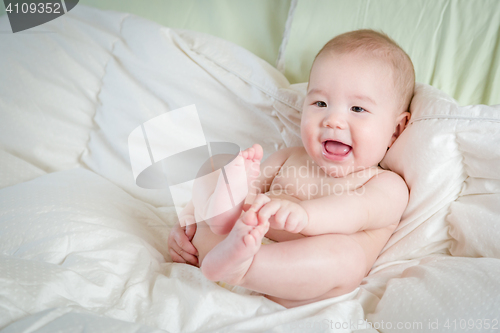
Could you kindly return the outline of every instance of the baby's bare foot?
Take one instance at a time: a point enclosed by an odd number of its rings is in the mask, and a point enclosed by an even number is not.
[[[263,156],[263,151],[261,146],[255,143],[252,147],[240,152],[239,156],[234,160],[234,164],[230,163],[227,167],[224,168],[228,179],[231,192],[234,199],[235,203],[243,202],[247,196],[252,183],[259,175],[260,171],[260,163]],[[245,170],[245,174],[243,177],[241,170],[241,166],[243,163]]]
[[[234,285],[238,285],[247,272],[252,263],[254,256],[260,248],[262,239],[269,229],[269,222],[259,223],[255,211],[249,210],[243,214],[241,218],[237,220],[233,228],[227,237],[223,241],[218,244],[207,254],[202,263],[201,269],[204,275],[209,279],[213,281],[223,281]]]
[[[254,146],[241,152],[238,156],[224,167],[218,179],[213,193],[208,200],[204,210],[205,220],[215,234],[225,235],[230,232],[236,220],[241,214],[243,204],[248,194],[251,187],[251,183],[258,177],[260,170],[260,162],[263,156],[263,151],[261,145],[255,144]]]
[[[253,147],[247,149],[241,152],[242,157],[245,159],[245,166],[249,183],[255,179],[259,176],[260,168],[260,163],[263,157],[263,151],[262,147],[258,144],[254,144]]]

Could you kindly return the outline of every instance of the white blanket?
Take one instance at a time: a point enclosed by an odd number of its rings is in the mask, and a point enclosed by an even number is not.
[[[299,124],[304,85],[291,85],[275,68],[240,47],[208,35],[165,28],[134,16],[78,6],[66,15],[39,28],[50,33],[2,35],[0,94],[0,207],[0,326],[1,332],[72,332],[76,330],[135,332],[240,332],[300,332],[401,331],[400,325],[421,321],[424,332],[431,321],[443,325],[446,319],[494,320],[500,305],[500,248],[496,240],[500,235],[499,221],[500,106],[459,107],[453,100],[431,87],[419,85],[412,106],[412,123],[389,152],[383,164],[403,175],[411,189],[410,203],[401,224],[361,287],[347,295],[288,310],[260,296],[233,293],[205,279],[197,268],[171,262],[167,249],[167,235],[177,217],[167,190],[145,190],[134,184],[128,153],[127,137],[134,128],[159,114],[195,103],[208,141],[229,141],[246,148],[256,142],[263,145],[266,156],[282,147],[300,145]],[[0,28],[7,28],[6,16],[0,20]]]

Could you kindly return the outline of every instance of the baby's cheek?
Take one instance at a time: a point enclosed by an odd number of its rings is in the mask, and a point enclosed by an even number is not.
[[[309,123],[306,119],[302,119],[301,126],[301,135],[303,139],[304,140],[306,136],[308,136],[310,131],[310,127]]]
[[[372,151],[372,155],[370,159],[367,164],[370,164],[370,166],[373,166],[378,164],[384,158],[387,151],[387,145],[386,145],[382,142],[381,141],[381,145]]]
[[[310,147],[312,140],[312,136],[310,132],[311,131],[302,130],[301,132],[301,136],[302,142],[307,151],[309,152],[308,146],[309,147]]]

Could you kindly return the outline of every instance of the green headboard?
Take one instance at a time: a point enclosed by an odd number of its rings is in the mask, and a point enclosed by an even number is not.
[[[146,1],[128,0],[80,0],[79,5],[95,6],[102,9],[133,13],[169,27],[189,29],[208,33],[228,40],[246,48],[272,65],[276,63],[290,8],[295,10],[288,33],[289,39],[284,55],[284,73],[291,83],[308,81],[308,73],[314,57],[323,44],[335,35],[354,29],[367,28],[382,30],[398,42],[407,52],[414,62],[417,81],[433,85],[454,97],[461,104],[500,104],[500,0],[253,0],[150,0]],[[0,7],[0,13],[4,12],[3,3]]]
[[[370,28],[384,31],[401,45],[412,59],[416,72],[416,80],[436,87],[452,96],[462,105],[475,104],[500,104],[500,0],[494,0],[349,0],[300,0],[295,11],[290,38],[286,53],[286,75],[291,82],[302,82],[308,80],[308,71],[317,52],[326,42],[334,36],[347,31],[364,28]]]

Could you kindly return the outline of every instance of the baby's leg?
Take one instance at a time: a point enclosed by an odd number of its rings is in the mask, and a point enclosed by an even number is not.
[[[326,234],[263,246],[254,258],[252,265],[239,285],[266,294],[266,297],[288,308],[311,303],[317,301],[346,294],[357,288],[369,270],[366,255],[362,247],[351,237],[354,235]]]
[[[219,173],[204,177],[203,180],[197,179],[194,184],[193,191],[193,202],[195,209],[196,220],[206,222],[214,234],[223,235],[229,233],[238,217],[240,216],[242,209],[246,192],[241,195],[236,193],[240,188],[252,190],[251,182],[258,177],[260,162],[263,156],[263,151],[260,145],[254,145],[253,147],[241,152],[233,161],[224,167],[224,173],[219,170]],[[230,198],[229,194],[230,192],[234,201],[235,198],[242,199],[241,202],[234,202],[228,201]],[[232,208],[230,204],[235,204]]]
[[[207,237],[204,242],[196,238],[198,231],[192,244],[199,250],[201,266],[206,265],[206,272],[214,275],[207,277],[213,280],[220,280],[231,284],[238,285],[266,294],[268,298],[287,307],[293,307],[345,294],[357,288],[373,264],[386,240],[375,247],[370,245],[370,241],[363,231],[353,235],[329,234],[310,237],[267,245],[262,245],[255,255],[251,255],[252,251],[248,251],[239,262],[227,256],[235,256],[230,247],[226,247],[229,243],[222,245],[230,237],[215,239],[212,243],[213,251],[210,245],[204,247],[197,244],[206,243]],[[214,263],[220,258],[225,260],[223,264]],[[387,239],[392,232],[387,232]],[[209,259],[212,254],[214,258]]]

